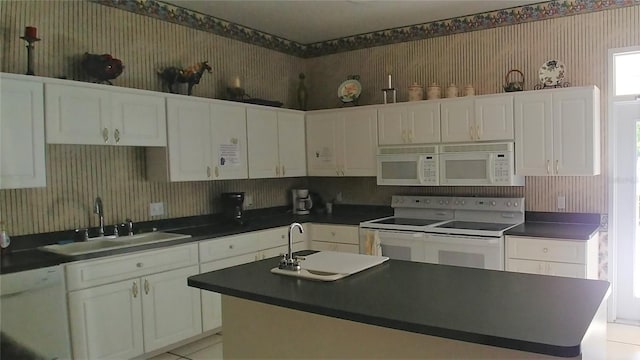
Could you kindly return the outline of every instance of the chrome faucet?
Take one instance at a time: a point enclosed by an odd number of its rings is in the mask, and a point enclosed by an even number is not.
[[[104,236],[104,216],[103,205],[102,201],[100,197],[96,197],[95,201],[94,202],[94,214],[98,215],[99,217],[99,235],[100,237]]]
[[[295,222],[290,225],[288,232],[288,254],[284,254],[280,262],[279,267],[281,269],[297,271],[301,269],[298,258],[293,258],[292,251],[292,231],[294,228],[298,228],[300,233],[304,233],[304,229],[300,223]]]

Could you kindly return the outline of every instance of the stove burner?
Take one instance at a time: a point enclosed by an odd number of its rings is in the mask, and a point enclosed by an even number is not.
[[[404,225],[413,226],[424,226],[443,221],[443,220],[420,219],[412,218],[402,218],[395,217],[391,218],[374,221],[371,223],[382,224]]]
[[[507,224],[499,223],[479,222],[456,221],[451,221],[444,224],[435,227],[440,228],[463,229],[473,230],[496,231],[502,231],[508,229],[512,227],[517,224]]]

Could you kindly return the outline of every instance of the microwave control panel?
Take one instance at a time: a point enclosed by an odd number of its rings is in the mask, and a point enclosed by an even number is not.
[[[422,181],[424,185],[438,185],[439,174],[438,170],[439,168],[438,164],[437,157],[430,155],[423,155],[424,157],[422,160]]]
[[[494,183],[509,183],[511,179],[511,171],[512,165],[511,158],[510,154],[504,153],[496,153],[494,161]]]

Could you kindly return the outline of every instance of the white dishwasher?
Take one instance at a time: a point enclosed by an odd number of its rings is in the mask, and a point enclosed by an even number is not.
[[[71,354],[64,273],[61,265],[0,275],[0,330],[2,334],[2,358],[15,358],[17,351],[24,351],[33,354],[42,359],[71,359]]]

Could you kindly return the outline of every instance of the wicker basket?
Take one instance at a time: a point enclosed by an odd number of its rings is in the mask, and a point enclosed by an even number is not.
[[[506,85],[503,86],[505,92],[523,91],[524,87],[524,76],[522,72],[516,69],[512,69],[506,74],[505,79]],[[513,78],[520,79],[516,81],[509,81]],[[520,76],[514,76],[518,74]]]

